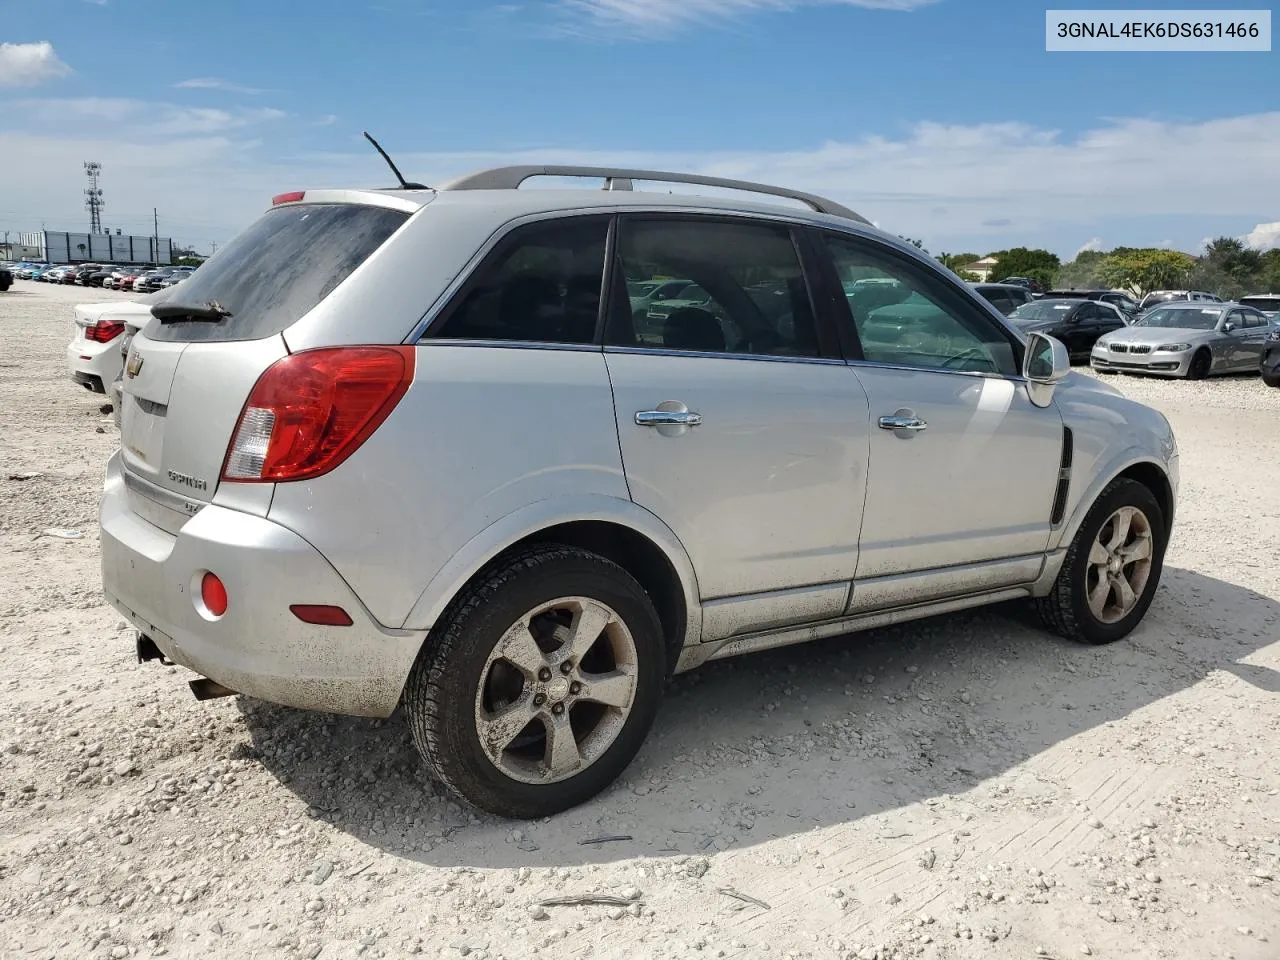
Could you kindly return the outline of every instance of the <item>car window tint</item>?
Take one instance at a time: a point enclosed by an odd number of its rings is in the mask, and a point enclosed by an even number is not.
[[[184,283],[159,295],[170,305],[203,305],[215,301],[228,312],[218,323],[202,319],[153,325],[150,337],[170,341],[227,341],[259,339],[281,333],[322,301],[391,237],[410,217],[407,212],[360,204],[292,204],[273,208],[216,253]],[[121,270],[120,275],[141,276],[150,268],[132,267]]]
[[[1013,345],[1008,335],[990,318],[939,277],[871,242],[828,234],[823,239],[842,284],[866,361],[953,371],[1015,375],[1019,372]]]
[[[575,218],[523,227],[506,238],[477,272],[474,281],[429,335],[435,338],[581,344],[594,341],[602,284],[608,221],[604,218]]]
[[[790,230],[782,225],[704,220],[625,217],[619,222],[618,267],[628,284],[658,276],[680,276],[687,281],[674,298],[631,304],[628,314],[616,306],[609,327],[609,344],[743,355],[814,357],[820,354],[812,306]]]

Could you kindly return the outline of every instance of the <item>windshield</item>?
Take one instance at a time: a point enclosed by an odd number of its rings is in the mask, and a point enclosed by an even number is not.
[[[653,282],[628,281],[627,284],[629,297],[643,297],[653,292],[659,285]]]
[[[394,233],[409,218],[407,212],[369,205],[343,203],[289,205],[268,211],[180,284],[163,290],[164,303],[202,306],[212,301],[230,313],[220,321],[173,322],[153,326],[149,336],[165,341],[221,341],[262,339],[282,332],[323,300]]]
[[[1074,309],[1080,305],[1080,300],[1039,300],[1020,305],[1010,316],[1011,320],[1038,321],[1050,321],[1063,319]]]
[[[1223,312],[1221,308],[1188,309],[1184,308],[1160,308],[1152,311],[1144,316],[1138,321],[1138,325],[1149,327],[1176,328],[1207,330],[1215,329]]]

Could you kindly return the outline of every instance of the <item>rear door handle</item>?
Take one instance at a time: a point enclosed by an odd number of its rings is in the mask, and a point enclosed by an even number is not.
[[[920,431],[927,429],[927,422],[919,417],[895,415],[896,416],[883,416],[879,418],[878,424],[881,429],[895,431],[899,430]]]
[[[662,410],[637,411],[634,418],[637,425],[654,427],[670,425],[693,426],[702,424],[702,416],[696,412],[688,411]]]

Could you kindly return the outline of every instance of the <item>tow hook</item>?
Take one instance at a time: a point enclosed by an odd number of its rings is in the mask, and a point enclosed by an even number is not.
[[[141,663],[157,659],[162,665],[169,666],[175,665],[167,658],[151,638],[139,632],[136,636],[136,647],[137,661]]]
[[[224,686],[210,679],[204,677],[195,680],[189,681],[189,685],[196,699],[201,701],[230,696],[235,696],[238,692]]]

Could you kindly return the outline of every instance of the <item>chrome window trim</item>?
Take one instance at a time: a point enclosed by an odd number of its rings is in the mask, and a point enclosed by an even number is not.
[[[931,373],[988,379],[1003,380],[1017,384],[1024,384],[1028,382],[1026,377],[1019,375],[1007,375],[996,372],[953,370],[936,368],[920,365],[897,364],[865,360],[849,360],[845,363],[852,368],[867,367],[921,373]]]
[[[852,237],[877,240],[891,248],[916,257],[924,262],[925,258],[912,246],[882,234],[875,228],[852,222],[834,222],[816,221],[798,210],[793,214],[785,210],[764,212],[735,210],[714,207],[674,206],[656,201],[654,203],[601,206],[566,207],[521,215],[499,224],[453,279],[426,309],[419,320],[401,342],[405,344],[413,344],[423,340],[428,328],[494,249],[511,232],[524,226],[540,222],[586,216],[617,216],[627,214],[710,216],[789,225],[796,228],[829,229]]]
[[[835,365],[846,365],[842,358],[832,357],[806,357],[778,356],[762,354],[732,353],[721,351],[706,351],[676,350],[663,347],[652,347],[611,345],[604,348],[606,354],[620,354],[649,356],[690,357],[709,359],[724,359],[792,363]]]
[[[524,341],[489,339],[444,338],[428,338],[411,344],[416,347],[439,346],[491,348],[534,350],[549,350],[600,353],[602,349],[598,344],[563,343],[536,341]]]

